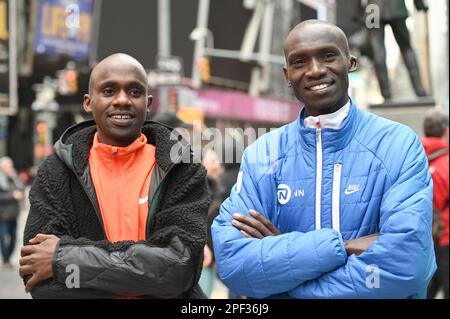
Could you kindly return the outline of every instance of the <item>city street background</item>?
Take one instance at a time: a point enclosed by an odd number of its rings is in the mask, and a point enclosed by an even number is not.
[[[423,120],[428,111],[437,109],[449,111],[449,0],[428,0],[426,10],[418,10],[414,0],[398,1],[404,12],[403,17],[417,64],[415,81],[411,81],[411,67],[404,63],[405,50],[401,49],[391,26],[386,25],[384,40],[377,48],[386,47],[386,82],[390,82],[391,99],[383,95],[377,76],[377,65],[371,48],[366,15],[369,1],[331,0],[204,0],[0,0],[0,157],[6,156],[11,158],[18,173],[29,185],[39,166],[54,150],[53,145],[68,127],[90,118],[83,108],[84,94],[88,93],[90,75],[94,66],[104,58],[118,52],[129,54],[141,62],[147,74],[150,93],[154,98],[148,119],[162,113],[170,113],[192,127],[191,136],[200,135],[198,141],[202,148],[209,140],[207,132],[215,130],[221,138],[214,141],[220,155],[228,151],[223,141],[227,136],[243,149],[255,140],[242,132],[267,132],[295,120],[302,106],[288,86],[283,70],[286,61],[283,53],[284,41],[289,31],[302,20],[317,19],[327,21],[341,28],[349,40],[351,54],[358,58],[358,69],[349,74],[349,94],[358,108],[409,126],[420,137],[424,137]],[[0,298],[30,298],[18,273],[18,260],[28,208],[27,202],[17,220],[17,243],[12,260],[13,269],[0,267]],[[235,174],[226,187],[228,192],[236,180],[241,156],[236,150],[233,167],[225,165],[225,160],[219,161],[225,174]],[[211,298],[228,298],[228,290],[220,280],[216,280]],[[414,85],[420,78],[427,96],[417,94]],[[361,13],[353,4],[361,5]],[[392,4],[392,0],[378,3]]]

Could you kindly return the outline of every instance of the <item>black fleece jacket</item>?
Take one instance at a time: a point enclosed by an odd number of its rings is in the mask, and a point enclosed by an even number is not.
[[[142,131],[149,143],[156,146],[156,164],[153,170],[149,191],[149,213],[146,240],[138,242],[124,241],[113,243],[107,241],[95,192],[89,172],[88,158],[96,128],[94,121],[86,121],[68,129],[55,145],[56,154],[50,155],[40,167],[30,192],[30,210],[24,233],[24,245],[38,233],[53,234],[61,238],[55,252],[53,263],[54,277],[35,286],[31,293],[34,298],[108,298],[120,296],[141,296],[151,298],[200,298],[205,297],[197,283],[201,272],[207,225],[207,213],[210,197],[206,182],[206,173],[201,164],[194,163],[190,145],[184,140],[178,141],[170,138],[170,129],[155,122],[146,122]],[[79,288],[68,288],[65,281],[77,286],[79,273]]]

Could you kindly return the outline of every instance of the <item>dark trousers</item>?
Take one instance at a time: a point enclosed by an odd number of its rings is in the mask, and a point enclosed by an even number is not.
[[[408,71],[413,88],[417,96],[425,96],[426,94],[421,81],[418,63],[413,49],[411,45],[410,36],[406,24],[406,19],[401,18],[390,21],[381,21],[379,28],[373,28],[369,29],[369,36],[373,53],[373,60],[377,77],[382,95],[387,99],[391,98],[391,93],[386,62],[386,49],[384,45],[385,31],[384,31],[386,23],[390,25],[401,52],[404,61]]]
[[[16,236],[17,220],[12,220],[10,221],[0,221],[0,241],[1,251],[3,258],[3,263],[9,263],[10,258],[14,250],[16,242]]]
[[[442,288],[444,292],[444,298],[449,300],[449,246],[447,245],[445,246],[435,245],[435,249],[437,266],[437,270],[432,279],[429,285],[428,290],[428,299],[434,299],[439,290]]]

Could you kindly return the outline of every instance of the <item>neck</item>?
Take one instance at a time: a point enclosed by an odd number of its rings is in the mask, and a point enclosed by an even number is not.
[[[98,131],[98,141],[103,144],[116,147],[126,147],[134,142],[141,134],[141,132],[139,132],[135,135],[128,137],[124,138],[121,140],[116,140],[105,137]]]
[[[338,102],[333,105],[324,107],[311,109],[311,108],[306,105],[305,106],[306,112],[308,116],[316,116],[334,113],[335,112],[342,108],[349,100],[349,98],[347,94],[345,97]]]

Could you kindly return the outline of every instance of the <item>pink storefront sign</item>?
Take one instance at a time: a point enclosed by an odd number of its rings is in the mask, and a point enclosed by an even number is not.
[[[300,109],[300,105],[294,103],[263,97],[252,97],[242,92],[212,89],[198,90],[196,94],[194,105],[202,109],[207,117],[237,119],[245,121],[263,122],[281,124],[287,123],[292,121],[298,116]]]

